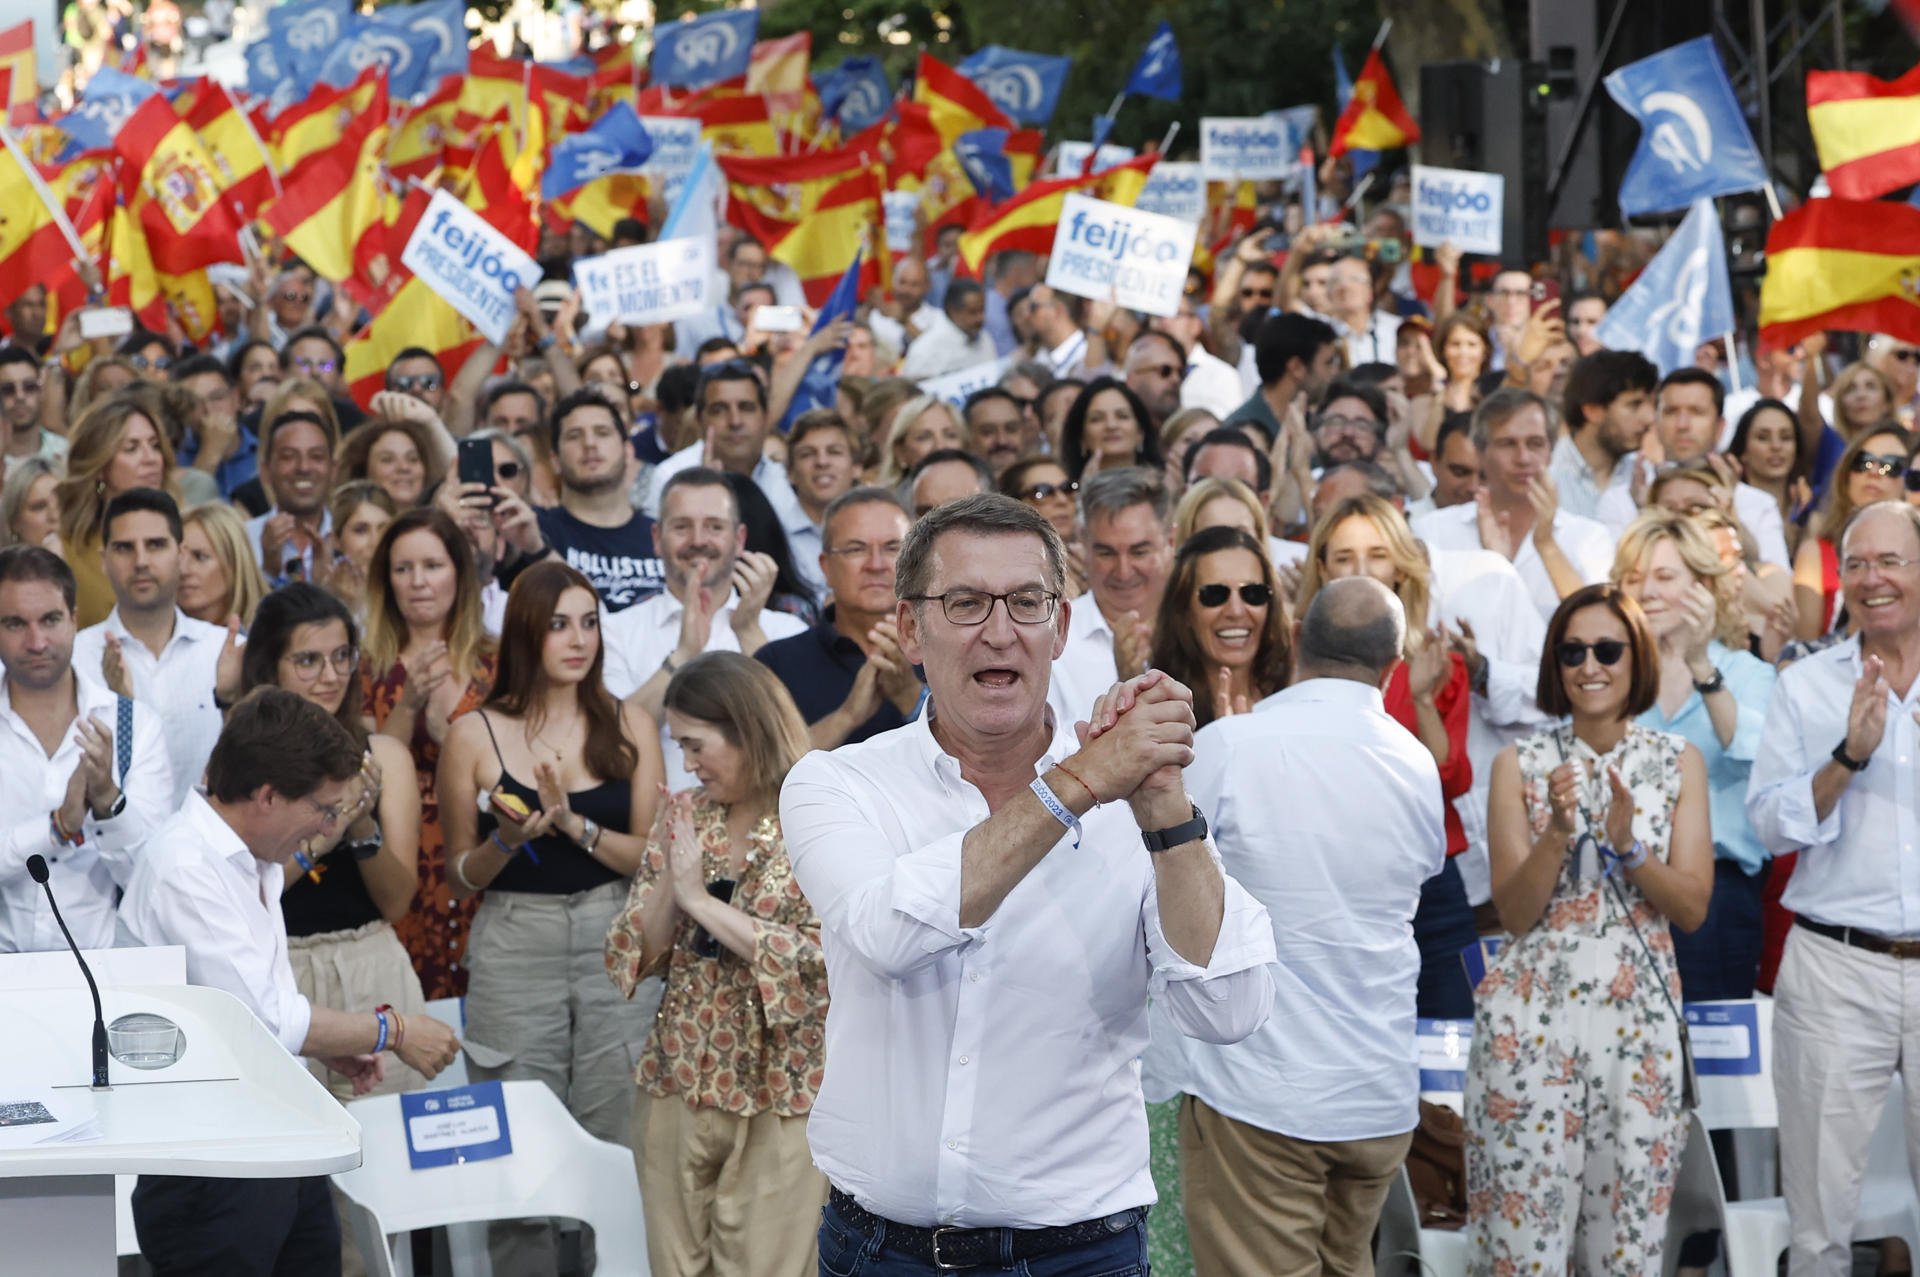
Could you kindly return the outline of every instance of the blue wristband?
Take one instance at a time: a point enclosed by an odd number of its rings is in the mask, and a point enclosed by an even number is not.
[[[377,1055],[385,1051],[389,1035],[389,1021],[386,1013],[381,1011],[375,1011],[378,1027],[378,1036],[372,1052]]]
[[[295,862],[305,874],[312,875],[315,870],[315,862],[301,850],[296,848],[293,854]]]
[[[537,866],[541,863],[538,856],[532,849],[531,844],[522,844],[520,848],[511,847],[504,842],[496,828],[489,836],[491,840],[502,852],[510,858],[524,851],[531,863]]]
[[[1076,849],[1080,846],[1080,838],[1081,828],[1079,819],[1071,812],[1045,782],[1043,777],[1037,776],[1029,787],[1045,807],[1060,823],[1074,834],[1074,845]]]

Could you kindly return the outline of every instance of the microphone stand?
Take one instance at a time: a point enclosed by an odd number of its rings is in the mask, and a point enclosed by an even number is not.
[[[29,875],[43,888],[57,923],[77,962],[91,992],[94,1010],[91,1045],[92,1077],[90,1088],[97,1091],[109,1089],[108,1069],[109,1053],[107,1035],[98,987],[90,970],[61,915],[51,887],[49,866],[43,856],[36,854],[28,858]]]

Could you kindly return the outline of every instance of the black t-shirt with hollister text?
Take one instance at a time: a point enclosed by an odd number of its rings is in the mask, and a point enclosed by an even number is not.
[[[542,533],[562,559],[592,582],[608,612],[617,612],[648,599],[665,588],[664,569],[653,544],[653,520],[637,510],[625,526],[601,527],[583,522],[559,506],[541,508],[536,512]]]

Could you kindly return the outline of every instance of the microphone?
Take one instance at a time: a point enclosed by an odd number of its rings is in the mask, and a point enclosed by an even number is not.
[[[89,967],[60,914],[49,879],[50,873],[48,863],[42,855],[32,854],[26,862],[30,877],[43,888],[57,923],[85,978],[92,995],[94,1014],[92,1030],[92,1090],[108,1090],[108,1042],[101,1001],[96,983]]]

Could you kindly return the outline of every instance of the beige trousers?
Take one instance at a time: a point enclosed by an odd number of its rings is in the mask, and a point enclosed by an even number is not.
[[[350,931],[288,938],[288,955],[297,986],[313,1005],[349,1012],[371,1012],[376,1006],[389,1004],[404,1017],[425,1016],[425,1001],[419,979],[391,924],[381,920]],[[382,1058],[385,1078],[370,1094],[387,1094],[423,1089],[429,1081],[390,1052]],[[327,1069],[319,1060],[306,1060],[309,1070],[342,1102],[355,1098],[351,1081]]]
[[[819,1218],[828,1194],[827,1180],[811,1164],[804,1116],[783,1117],[770,1112],[744,1117],[714,1109],[692,1107],[679,1097],[654,1097],[638,1088],[634,1107],[633,1134],[652,1272],[677,1277],[815,1277]]]
[[[1224,1116],[1192,1096],[1184,1096],[1179,1115],[1182,1198],[1196,1277],[1373,1277],[1372,1237],[1387,1193],[1409,1150],[1413,1133],[1346,1142],[1311,1142],[1270,1132]]]
[[[1851,1244],[1871,1137],[1879,1121],[1895,1070],[1902,1075],[1909,1159],[1920,1170],[1920,962],[1871,953],[1795,927],[1789,935],[1776,984],[1772,1060],[1778,1104],[1781,1182],[1790,1222],[1789,1277],[1845,1277],[1851,1270]]]

